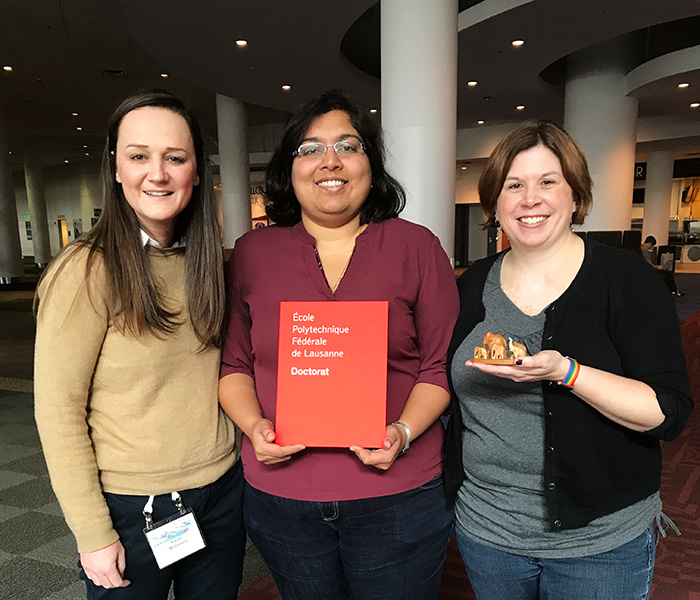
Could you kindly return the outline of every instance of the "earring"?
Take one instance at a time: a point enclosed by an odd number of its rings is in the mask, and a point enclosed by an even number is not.
[[[502,228],[501,227],[500,221],[496,218],[495,219],[495,227],[498,229]]]

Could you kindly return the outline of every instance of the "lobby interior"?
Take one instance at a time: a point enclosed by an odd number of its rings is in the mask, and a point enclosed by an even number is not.
[[[30,305],[38,273],[34,241],[43,236],[49,259],[79,231],[84,233],[99,215],[99,161],[109,114],[125,95],[147,87],[162,87],[185,97],[201,120],[218,175],[219,192],[224,199],[228,151],[220,144],[221,97],[243,106],[247,161],[239,201],[250,205],[250,220],[264,223],[258,187],[285,120],[300,102],[326,88],[341,87],[379,120],[396,119],[396,107],[385,103],[381,82],[382,26],[380,10],[393,2],[308,0],[270,3],[253,0],[172,3],[161,0],[4,0],[0,1],[0,148],[0,161],[14,195],[10,207],[6,190],[0,201],[5,229],[0,230],[0,264],[19,247],[21,272],[0,273],[11,280],[0,285],[0,600],[71,600],[84,597],[84,585],[77,581],[75,545],[52,494],[33,419],[32,374],[34,323]],[[700,398],[700,239],[692,234],[700,212],[700,195],[688,203],[689,189],[700,185],[700,0],[585,0],[459,0],[456,11],[457,37],[453,126],[454,151],[445,170],[448,180],[435,202],[442,210],[431,211],[417,193],[406,217],[437,228],[447,251],[460,269],[489,252],[488,233],[481,230],[476,184],[485,158],[502,135],[524,121],[541,118],[582,127],[566,110],[572,92],[566,62],[596,48],[623,47],[630,49],[620,81],[621,101],[634,104],[632,153],[623,164],[630,169],[597,179],[594,202],[615,204],[613,213],[599,212],[591,229],[647,232],[676,246],[676,278],[685,296],[674,299],[682,329],[694,397]],[[663,494],[668,513],[684,534],[660,541],[653,600],[699,600],[700,478],[700,426],[697,409],[684,435],[664,448]],[[279,596],[256,550],[249,546],[242,600],[276,600]],[[473,598],[455,547],[450,546],[440,599]],[[40,233],[27,191],[26,169],[42,171],[46,231]],[[577,114],[594,120],[611,107],[593,103]],[[585,152],[594,161],[612,152],[594,144]],[[406,31],[415,44],[441,45],[441,39],[418,40],[416,30]],[[604,195],[607,181],[622,197],[611,202]],[[653,168],[670,155],[671,172]],[[406,96],[420,95],[406,78]],[[644,177],[635,178],[636,165],[644,166]],[[416,127],[430,129],[432,115]],[[655,208],[654,227],[644,218]]]

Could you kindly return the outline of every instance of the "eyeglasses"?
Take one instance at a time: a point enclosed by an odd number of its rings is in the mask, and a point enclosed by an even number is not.
[[[338,157],[342,158],[357,155],[360,151],[365,149],[364,144],[358,140],[342,140],[332,144],[324,144],[320,142],[309,142],[301,144],[297,150],[293,154],[294,157],[307,160],[319,159],[326,155],[328,148],[332,147]]]

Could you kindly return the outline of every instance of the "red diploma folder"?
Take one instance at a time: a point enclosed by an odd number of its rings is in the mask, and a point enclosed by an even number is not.
[[[388,316],[388,301],[358,301],[354,302],[280,302],[280,317],[276,417],[276,443],[280,445],[303,444],[307,446],[332,447],[358,446],[376,448],[382,445],[386,428]]]

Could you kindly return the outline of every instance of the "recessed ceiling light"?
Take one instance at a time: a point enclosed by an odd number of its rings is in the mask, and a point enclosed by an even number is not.
[[[3,69],[8,72],[10,72],[14,69],[11,66],[7,65],[2,67],[4,68]]]
[[[369,112],[374,114],[378,112],[376,108],[371,108]]]
[[[64,159],[64,163],[67,164],[70,162],[66,159],[65,161]]]
[[[90,155],[89,152],[85,152],[85,154],[84,152],[85,156],[89,156]]]
[[[696,102],[692,103],[690,105],[691,108],[696,108],[700,107],[700,103]]]
[[[78,131],[82,131],[82,127],[76,127],[77,132]]]
[[[479,120],[478,119],[477,124],[481,125],[484,124],[484,120]]]
[[[87,149],[88,147],[89,146],[85,144],[84,143],[83,148]]]
[[[472,87],[476,86],[478,82],[476,81],[468,81],[467,84],[468,86]]]
[[[286,91],[289,91],[291,88],[291,86],[289,85],[282,85],[282,89]]]
[[[160,76],[162,78],[167,78],[169,76],[168,73],[161,73]]]
[[[685,82],[678,84],[678,88],[685,88],[689,87],[689,83]]]
[[[78,113],[77,112],[73,112],[72,115],[72,116],[77,117],[78,115]]]
[[[235,42],[237,46],[242,48],[243,47],[247,46],[247,41],[242,39],[240,39]]]
[[[12,151],[8,151],[8,154],[11,155],[12,153]]]
[[[462,171],[463,170],[465,170],[468,168],[465,166],[461,166]]]
[[[517,48],[522,46],[524,44],[524,40],[518,40],[520,39],[512,41],[512,46]]]
[[[525,106],[523,105],[519,105],[515,107],[517,108],[515,109],[520,110],[524,110]]]

